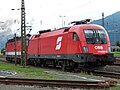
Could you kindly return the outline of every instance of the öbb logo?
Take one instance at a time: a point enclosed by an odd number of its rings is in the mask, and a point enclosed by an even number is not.
[[[62,36],[61,36],[57,38],[56,47],[55,49],[58,50],[61,48],[62,42]]]
[[[94,47],[97,51],[97,49],[101,49],[102,51],[103,47],[104,46],[96,46]]]

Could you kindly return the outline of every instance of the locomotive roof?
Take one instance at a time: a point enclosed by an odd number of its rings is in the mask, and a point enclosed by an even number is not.
[[[8,40],[7,42],[14,42],[15,41],[15,37],[13,38]],[[16,41],[21,40],[21,37],[16,37]]]
[[[43,38],[46,37],[54,36],[61,35],[65,33],[72,32],[76,32],[80,29],[77,28],[82,28],[91,29],[95,28],[93,29],[102,29],[104,28],[99,25],[93,24],[80,24],[82,25],[78,25],[67,27],[66,27],[59,29],[51,31],[50,31],[43,33],[35,35],[33,35],[31,39],[33,39],[37,37]],[[75,30],[75,28],[76,28],[76,29]]]

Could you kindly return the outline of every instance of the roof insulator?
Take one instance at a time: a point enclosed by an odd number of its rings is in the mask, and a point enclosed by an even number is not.
[[[91,22],[91,19],[84,19],[86,20],[76,21],[70,22],[69,24],[77,25],[82,24],[86,24]]]
[[[49,30],[45,30],[39,31],[39,35],[40,34],[48,32],[51,32],[51,29],[47,29]]]

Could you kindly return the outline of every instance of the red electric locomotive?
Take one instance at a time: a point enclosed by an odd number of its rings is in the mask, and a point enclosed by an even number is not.
[[[42,66],[49,65],[58,66],[56,65],[62,66],[62,67],[64,70],[70,68],[75,69],[73,68],[77,68],[82,65],[82,66],[95,65],[101,65],[110,64],[114,62],[114,58],[112,53],[111,55],[110,45],[110,41],[107,33],[105,29],[101,26],[93,24],[86,24],[87,20],[88,21],[90,20],[88,19],[85,20],[72,22],[73,23],[75,23],[75,25],[70,27],[62,28],[57,30],[49,31],[51,30],[44,31],[40,31],[39,34],[35,35],[32,36],[29,40],[29,44],[27,47],[27,58],[29,63],[33,63],[35,65],[40,65]],[[14,55],[14,43],[13,46],[9,40],[6,44],[6,54],[7,60],[10,56]],[[20,45],[18,45],[17,48],[17,53],[19,53],[18,56],[20,53],[20,49],[18,49]],[[18,40],[17,43],[20,43],[20,40]],[[10,44],[11,46],[11,47],[9,46]],[[11,48],[13,49],[8,49]]]
[[[15,51],[16,51],[17,59],[19,59],[20,62],[20,56],[21,56],[21,38],[20,37],[16,37],[16,44],[15,44],[15,38],[12,39],[10,39],[7,42],[5,48],[6,53],[5,54],[6,55],[6,59],[7,61],[14,61],[14,57],[15,57]],[[16,50],[15,50],[16,49]]]

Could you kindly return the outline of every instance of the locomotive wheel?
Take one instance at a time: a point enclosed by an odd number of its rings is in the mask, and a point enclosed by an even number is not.
[[[40,65],[41,67],[45,67],[46,65],[45,61],[41,61]]]
[[[37,61],[35,59],[33,63],[34,63],[34,66],[38,66]]]
[[[53,61],[53,67],[56,68],[56,61]]]
[[[79,71],[78,66],[77,62],[76,64],[75,62],[73,66],[73,71],[76,72],[78,72]]]
[[[63,71],[66,71],[66,66],[63,65],[62,68]]]
[[[42,63],[39,65],[42,67],[44,67],[44,64]]]
[[[62,70],[65,71],[67,70],[66,62],[64,61],[63,60]]]

